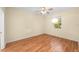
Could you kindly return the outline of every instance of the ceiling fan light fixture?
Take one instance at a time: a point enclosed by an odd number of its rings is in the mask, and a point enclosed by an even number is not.
[[[42,9],[41,14],[46,14],[47,12],[48,11],[43,11]]]
[[[46,7],[42,7],[40,12],[42,13],[40,14],[46,15],[44,14],[49,14],[51,10],[52,12],[53,8]]]

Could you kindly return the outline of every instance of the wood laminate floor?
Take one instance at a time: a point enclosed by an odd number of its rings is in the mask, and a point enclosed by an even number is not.
[[[78,42],[69,40],[67,39],[60,38],[53,36],[45,34],[43,34],[38,36],[37,36],[25,39],[13,42],[7,44],[5,49],[1,50],[4,52],[61,52],[59,51],[64,52],[74,52],[78,51]]]

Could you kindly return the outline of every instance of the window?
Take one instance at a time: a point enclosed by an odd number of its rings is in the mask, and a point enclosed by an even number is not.
[[[55,28],[57,29],[61,29],[61,17],[55,17],[52,19],[52,23],[53,23]]]

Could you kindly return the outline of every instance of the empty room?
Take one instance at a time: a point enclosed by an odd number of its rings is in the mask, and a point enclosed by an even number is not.
[[[0,51],[3,52],[78,52],[79,50],[79,46],[78,41],[79,43],[79,8],[77,7],[6,7],[4,8],[0,8]]]

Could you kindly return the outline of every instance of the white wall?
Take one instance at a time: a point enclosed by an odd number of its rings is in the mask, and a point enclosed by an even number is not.
[[[21,8],[6,8],[6,14],[5,12],[6,17],[5,17],[7,21],[6,22],[7,27],[6,25],[6,31],[7,33],[6,34],[7,42],[10,42],[25,38],[31,37],[37,35],[44,33],[43,32],[42,28],[43,30],[43,19],[40,15],[34,14],[34,13],[29,11],[29,10]]]
[[[64,10],[61,11],[61,10],[57,12],[54,12],[52,16],[46,16],[46,24],[45,22],[46,26],[45,32],[49,34],[61,37],[73,40],[78,41],[79,41],[79,8],[74,8],[72,9],[66,10],[62,11]],[[52,17],[53,16],[61,16],[62,20],[62,27],[60,31],[59,29],[59,31],[55,29],[52,22],[51,23]]]
[[[0,47],[2,50],[5,46],[5,42],[4,33],[4,12],[3,8],[0,8],[0,32],[2,32],[0,36]]]

